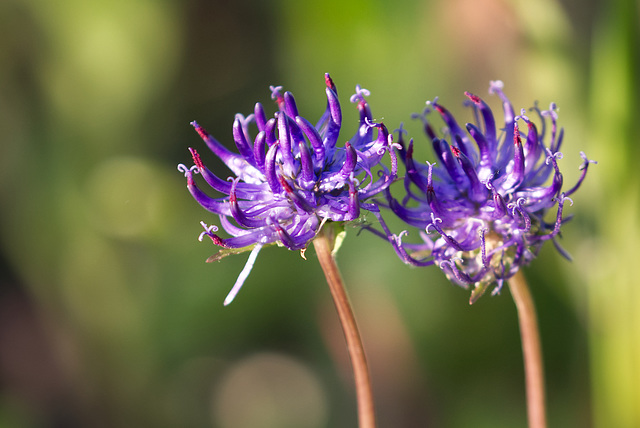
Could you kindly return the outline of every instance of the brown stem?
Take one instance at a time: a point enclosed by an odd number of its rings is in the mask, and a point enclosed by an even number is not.
[[[544,372],[541,351],[541,345],[534,303],[525,278],[520,270],[509,281],[509,287],[516,305],[519,320],[524,362],[529,428],[546,428],[545,401]]]
[[[335,260],[332,254],[333,239],[328,238],[326,229],[332,229],[325,227],[314,240],[314,245],[319,262],[325,274],[345,337],[354,375],[355,384],[358,406],[359,428],[375,428],[375,419],[373,395],[367,362],[362,342],[353,312]]]

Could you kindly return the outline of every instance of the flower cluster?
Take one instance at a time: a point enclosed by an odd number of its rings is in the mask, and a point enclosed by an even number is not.
[[[585,177],[590,161],[583,152],[582,175],[570,190],[563,191],[563,178],[558,165],[564,130],[558,130],[556,105],[552,103],[549,110],[542,111],[536,106],[531,109],[541,122],[540,129],[524,110],[517,117],[509,100],[503,92],[502,81],[491,82],[489,92],[501,98],[504,115],[504,126],[498,130],[494,116],[488,105],[478,96],[466,92],[476,123],[467,123],[464,131],[451,113],[436,101],[430,102],[422,115],[414,115],[423,121],[425,131],[433,146],[437,162],[421,164],[414,161],[412,140],[406,146],[400,129],[400,156],[406,167],[404,182],[405,197],[399,202],[386,190],[387,202],[392,211],[407,224],[421,229],[422,244],[402,243],[403,232],[397,236],[384,231],[405,263],[421,266],[437,264],[450,280],[466,288],[473,285],[470,303],[478,299],[492,283],[497,283],[493,293],[499,293],[504,280],[514,275],[520,267],[533,259],[544,242],[551,240],[565,257],[570,257],[556,242],[561,227],[569,218],[563,218],[563,209],[571,194],[577,190]],[[443,118],[445,138],[439,138],[426,115],[434,110]],[[548,220],[546,214],[555,207],[555,219]],[[527,128],[526,134],[519,129],[522,122]]]
[[[231,237],[223,238],[215,234],[219,228],[202,223],[205,230],[199,237],[208,236],[214,244],[223,248],[221,255],[251,250],[248,262],[225,301],[225,305],[231,302],[247,277],[260,250],[264,245],[276,243],[292,250],[304,250],[326,221],[343,222],[358,219],[361,209],[368,210],[379,216],[377,205],[365,201],[387,188],[396,177],[397,163],[392,146],[392,137],[383,124],[373,123],[371,112],[365,97],[370,93],[358,85],[350,101],[356,104],[360,115],[359,126],[355,134],[341,147],[337,146],[342,120],[342,114],[336,88],[330,76],[325,74],[327,104],[325,112],[315,126],[299,114],[293,95],[279,87],[271,87],[272,95],[278,106],[278,111],[269,120],[261,103],[255,105],[254,113],[246,117],[237,114],[233,126],[233,135],[238,154],[228,150],[195,122],[191,123],[208,147],[236,176],[223,180],[205,166],[196,150],[190,148],[194,164],[190,169],[181,164],[177,168],[186,175],[188,189],[197,202],[209,211],[219,216],[221,226]],[[195,174],[201,175],[205,182],[222,196],[212,197],[200,189],[195,180]],[[391,169],[387,168],[381,161],[387,151],[391,157]]]

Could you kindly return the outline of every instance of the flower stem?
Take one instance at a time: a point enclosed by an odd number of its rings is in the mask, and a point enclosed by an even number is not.
[[[324,227],[313,241],[319,262],[325,274],[344,334],[353,370],[358,406],[359,428],[375,428],[375,420],[374,403],[368,366],[362,342],[353,312],[335,260],[332,254],[333,240],[325,230],[332,228]]]
[[[520,270],[509,281],[509,287],[517,309],[520,327],[525,371],[526,390],[529,428],[546,428],[544,374],[538,326],[534,303],[525,278]]]

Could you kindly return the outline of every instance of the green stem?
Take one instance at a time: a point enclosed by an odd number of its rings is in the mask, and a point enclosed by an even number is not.
[[[362,342],[353,312],[335,260],[332,254],[333,244],[333,239],[327,235],[326,229],[332,229],[325,227],[314,240],[314,246],[320,264],[325,274],[344,334],[353,370],[358,407],[359,428],[375,428],[375,420],[374,403],[368,366]]]
[[[525,278],[520,270],[509,281],[509,287],[517,309],[520,327],[525,373],[528,416],[529,428],[546,428],[545,397],[544,374],[538,325],[534,303]]]

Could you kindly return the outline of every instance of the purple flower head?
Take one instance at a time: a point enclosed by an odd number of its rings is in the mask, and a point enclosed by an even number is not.
[[[231,302],[247,277],[262,246],[274,243],[292,250],[304,250],[326,221],[343,222],[358,219],[361,208],[379,214],[376,204],[365,201],[387,188],[396,176],[397,164],[394,151],[389,149],[392,144],[392,137],[383,124],[373,123],[370,108],[365,98],[370,92],[357,86],[351,101],[356,104],[360,114],[359,126],[355,134],[341,147],[337,147],[342,119],[341,109],[336,88],[330,76],[325,74],[327,103],[326,110],[315,126],[299,114],[294,97],[290,92],[282,92],[282,87],[271,87],[272,97],[277,103],[278,111],[268,120],[263,105],[257,103],[253,114],[246,117],[237,114],[233,126],[233,135],[238,153],[228,150],[195,122],[191,123],[209,148],[235,175],[224,180],[212,172],[205,166],[196,150],[190,148],[195,166],[188,168],[181,164],[177,168],[186,175],[188,189],[199,204],[209,211],[219,216],[221,227],[232,237],[222,238],[215,233],[219,228],[202,223],[204,230],[199,239],[208,236],[214,244],[224,249],[209,260],[216,260],[227,254],[251,250],[249,260],[224,304]],[[195,179],[195,174],[200,174],[206,184],[223,196],[212,197],[199,188]],[[391,156],[391,170],[380,162],[387,150]]]
[[[466,92],[475,120],[461,127],[451,113],[436,101],[430,102],[422,115],[413,115],[423,121],[425,132],[432,142],[436,158],[436,163],[417,164],[413,156],[413,139],[406,146],[400,129],[400,156],[406,167],[404,186],[406,194],[400,202],[386,192],[389,206],[394,213],[409,225],[420,228],[423,242],[419,244],[402,243],[403,233],[398,236],[386,234],[405,263],[421,266],[437,265],[450,280],[466,288],[473,285],[470,303],[475,302],[491,284],[496,283],[493,293],[498,294],[504,281],[515,274],[521,265],[528,263],[534,258],[545,241],[551,240],[563,256],[570,258],[556,241],[562,225],[570,219],[562,217],[565,202],[573,203],[568,196],[576,191],[584,179],[591,161],[582,153],[581,177],[571,189],[563,191],[563,178],[558,165],[564,130],[557,130],[557,109],[553,102],[548,110],[542,112],[536,105],[530,110],[539,118],[540,128],[523,111],[517,117],[509,100],[502,91],[503,83],[491,82],[489,92],[501,98],[505,124],[498,130],[492,110],[480,97]],[[426,114],[435,110],[444,122],[443,138],[439,138]],[[554,212],[551,219],[546,218],[549,211]]]

